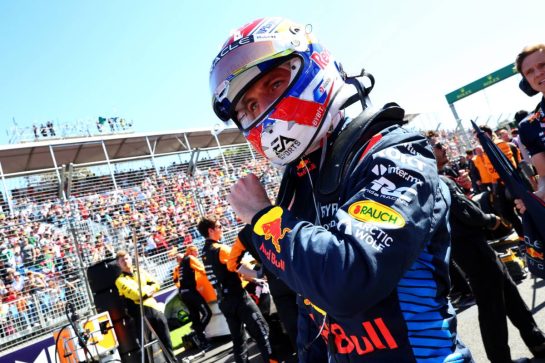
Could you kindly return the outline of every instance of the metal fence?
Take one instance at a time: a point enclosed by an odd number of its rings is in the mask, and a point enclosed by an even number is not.
[[[136,233],[137,244],[144,268],[154,273],[162,282],[163,289],[172,286],[171,272],[175,265],[175,252],[183,252],[187,244],[192,243],[201,248],[204,241],[196,229],[197,222],[204,215],[212,214],[220,217],[225,227],[225,240],[230,244],[241,226],[225,198],[233,182],[246,173],[252,172],[261,177],[270,197],[274,196],[280,180],[280,171],[252,151],[247,144],[243,144],[162,155],[155,155],[134,160],[120,160],[82,165],[71,164],[37,172],[2,175],[4,201],[0,217],[0,351],[12,350],[19,344],[50,333],[67,322],[64,311],[68,302],[72,302],[83,316],[94,312],[92,297],[85,275],[86,267],[114,255],[119,248],[133,250],[133,233]]]

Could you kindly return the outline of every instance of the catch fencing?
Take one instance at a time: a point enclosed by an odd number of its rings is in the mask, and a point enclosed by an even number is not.
[[[83,164],[62,165],[51,169],[2,175],[2,198],[0,220],[0,351],[12,350],[21,344],[50,333],[67,323],[66,305],[71,302],[83,317],[94,313],[93,299],[86,277],[86,270],[90,265],[114,256],[120,248],[134,252],[133,234],[136,234],[136,245],[144,268],[157,276],[165,289],[173,285],[171,273],[175,265],[175,254],[183,252],[188,244],[195,244],[200,250],[204,240],[196,229],[197,222],[203,215],[214,215],[220,218],[224,226],[224,240],[231,244],[241,226],[226,200],[231,185],[241,176],[251,172],[259,176],[271,198],[275,195],[280,181],[281,172],[256,153],[245,143],[191,151]]]

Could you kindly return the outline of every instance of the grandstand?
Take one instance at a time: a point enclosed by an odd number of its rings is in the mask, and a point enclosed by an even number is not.
[[[280,172],[253,151],[237,129],[227,128],[221,131],[201,130],[76,138],[65,140],[48,140],[0,147],[0,350],[3,354],[17,349],[51,333],[66,323],[63,306],[71,301],[83,316],[94,313],[92,295],[85,276],[87,266],[114,255],[119,248],[132,248],[133,232],[145,268],[154,272],[162,281],[164,290],[172,286],[170,275],[175,263],[174,254],[190,242],[201,246],[203,242],[194,225],[202,215],[212,213],[221,217],[226,228],[225,238],[231,242],[240,226],[225,197],[232,183],[249,171],[261,176],[272,198],[278,185]]]

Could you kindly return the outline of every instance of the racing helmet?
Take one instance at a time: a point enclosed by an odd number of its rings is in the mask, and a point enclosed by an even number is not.
[[[320,142],[338,119],[338,108],[331,109],[335,98],[344,84],[341,67],[315,38],[308,28],[281,17],[270,17],[255,20],[234,31],[224,44],[212,64],[210,75],[210,85],[214,112],[224,122],[233,121],[256,150],[275,165],[286,165],[297,159]],[[267,95],[255,103],[252,91],[256,89],[266,89]]]

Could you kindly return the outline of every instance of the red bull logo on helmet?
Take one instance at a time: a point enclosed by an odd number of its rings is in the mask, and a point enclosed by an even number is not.
[[[389,207],[377,202],[370,200],[366,200],[364,201],[359,201],[352,204],[348,209],[349,215],[360,221],[370,223],[386,229],[397,229],[405,226],[405,221],[401,214]]]
[[[292,230],[289,228],[282,228],[281,224],[283,211],[281,207],[276,206],[270,210],[259,219],[254,227],[254,232],[258,235],[263,236],[267,240],[271,240],[276,252],[280,253],[281,250],[279,241],[283,239],[286,234]]]

